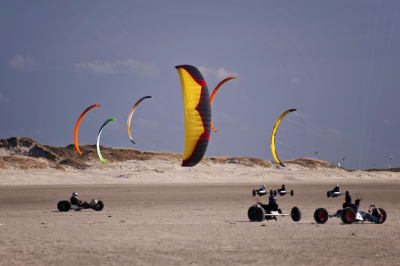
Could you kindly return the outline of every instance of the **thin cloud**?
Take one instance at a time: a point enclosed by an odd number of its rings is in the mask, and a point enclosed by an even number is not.
[[[9,67],[10,67],[18,71],[30,71],[34,70],[35,67],[39,65],[37,61],[36,61],[31,57],[29,56],[17,55],[10,59],[8,63]]]
[[[4,103],[8,103],[11,102],[11,99],[4,95],[0,93],[0,102]]]
[[[81,73],[85,72],[92,73],[109,75],[112,74],[133,72],[141,76],[154,76],[158,74],[158,70],[156,66],[152,64],[148,63],[141,62],[131,58],[125,60],[106,61],[100,60],[96,60],[89,62],[83,62],[74,64],[74,68],[76,72]]]
[[[217,68],[217,69],[205,67],[206,66],[200,66],[199,68],[200,72],[204,75],[206,79],[211,78],[217,79],[220,80],[225,78],[229,76],[236,76],[239,74],[232,72],[231,72],[222,67]]]

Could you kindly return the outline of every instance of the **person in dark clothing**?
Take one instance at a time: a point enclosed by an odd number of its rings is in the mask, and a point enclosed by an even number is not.
[[[270,194],[269,198],[268,209],[271,211],[277,211],[278,209],[278,204],[276,202],[277,199],[273,192],[273,190],[270,190]]]
[[[71,197],[70,200],[71,204],[74,205],[78,205],[76,206],[81,207],[83,202],[80,199],[79,201],[78,194],[77,192],[73,192]]]
[[[360,204],[360,199],[357,199],[355,200],[354,209],[357,214]]]
[[[335,188],[331,191],[335,193],[336,192],[340,192],[340,189],[338,184],[336,184]]]
[[[343,204],[343,209],[348,208],[346,207],[350,207],[354,208],[354,204],[353,206],[352,201],[349,191],[346,191],[345,194],[345,202]]]

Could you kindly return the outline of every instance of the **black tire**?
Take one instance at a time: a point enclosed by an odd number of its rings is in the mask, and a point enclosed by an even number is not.
[[[66,200],[62,201],[59,201],[57,205],[57,207],[60,212],[67,212],[71,209],[71,205],[69,201],[65,201]]]
[[[63,201],[59,201],[57,205],[57,209],[61,212],[63,212],[64,208],[63,209],[64,204],[63,206]]]
[[[378,218],[378,222],[375,223],[379,224],[383,224],[386,220],[387,216],[386,211],[382,208],[377,208],[379,209],[379,213],[375,208],[374,211],[372,213],[373,216],[377,218]]]
[[[314,215],[314,220],[319,224],[323,224],[327,222],[329,217],[327,210],[323,208],[319,208],[315,210]]]
[[[276,195],[277,197],[277,191],[275,189],[273,192],[275,197]]]
[[[341,214],[341,218],[343,223],[347,224],[351,224],[355,221],[356,215],[356,214],[353,208],[348,208],[350,207],[343,209],[342,213]]]
[[[94,206],[94,210],[96,211],[100,211],[104,208],[104,204],[100,199],[97,204]]]
[[[293,207],[291,210],[291,214],[290,214],[293,221],[296,222],[300,221],[301,219],[301,212],[299,208],[297,207]]]
[[[327,197],[329,198],[331,195],[330,191],[327,191]]]
[[[294,196],[294,191],[292,189],[290,192],[291,197],[292,196]]]
[[[261,222],[265,220],[265,210],[260,206],[256,204],[252,206],[248,209],[248,217],[251,222]]]
[[[257,193],[255,189],[253,189],[252,194],[253,197],[257,195]]]

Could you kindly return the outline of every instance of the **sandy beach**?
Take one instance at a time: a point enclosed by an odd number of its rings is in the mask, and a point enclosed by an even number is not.
[[[333,218],[323,225],[316,224],[313,219],[313,211],[318,207],[326,207],[330,213],[334,211],[342,204],[342,199],[328,199],[324,192],[331,187],[321,184],[286,184],[295,190],[295,197],[286,196],[278,199],[281,208],[286,212],[293,206],[298,206],[302,211],[303,219],[295,224],[289,217],[258,223],[249,222],[246,215],[248,207],[255,202],[250,193],[253,187],[247,184],[221,185],[190,184],[140,185],[106,185],[10,186],[0,186],[0,265],[221,265],[287,265],[291,264],[304,265],[397,265],[400,254],[400,228],[398,207],[400,183],[380,184],[373,183],[360,185],[348,184],[342,185],[343,189],[365,194],[361,207],[365,208],[371,203],[377,203],[388,211],[388,220],[384,225],[366,224],[343,225],[340,220]],[[71,191],[79,191],[82,198],[102,197],[106,206],[102,212],[88,211],[61,213],[56,210],[56,202],[69,197]]]
[[[180,166],[181,155],[104,148],[104,156],[110,160],[108,164],[100,164],[91,151],[91,146],[82,149],[87,153],[81,159],[75,156],[71,147],[61,148],[44,146],[21,138],[15,146],[5,143],[0,149],[0,265],[244,265],[378,265],[396,265],[400,256],[400,212],[397,207],[400,200],[400,173],[395,169],[384,171],[349,171],[315,159],[299,159],[286,162],[286,168],[278,167],[271,162],[253,158],[206,158],[195,167],[185,168]],[[344,198],[328,198],[325,193],[339,183],[342,191],[350,190],[354,199],[358,196],[362,198],[361,209],[366,210],[371,203],[386,209],[388,216],[387,221],[381,225],[368,223],[345,225],[337,218],[330,219],[326,224],[320,225],[314,222],[313,213],[316,208],[325,207],[331,214],[341,207]],[[276,221],[248,222],[247,209],[258,200],[266,202],[267,198],[252,197],[251,190],[265,184],[268,189],[277,189],[282,183],[294,191],[294,196],[278,197],[278,204],[284,212],[289,212],[294,205],[301,209],[302,220],[296,224],[288,217],[281,217]],[[59,200],[67,200],[73,191],[78,192],[82,200],[101,198],[106,205],[103,211],[86,210],[63,213],[58,211],[56,205]]]

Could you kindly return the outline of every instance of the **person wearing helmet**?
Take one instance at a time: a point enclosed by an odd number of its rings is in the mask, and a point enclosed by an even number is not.
[[[80,199],[79,201],[78,194],[77,192],[73,192],[71,197],[70,199],[71,205],[75,205],[79,207],[81,207],[82,203],[82,202]]]
[[[260,196],[260,197],[265,195],[267,194],[265,185],[260,185],[262,186],[258,189],[253,189],[253,193],[252,191],[253,196],[257,196],[256,195]]]
[[[264,184],[262,185],[261,186],[258,191],[259,195],[262,196],[266,194],[266,188]]]
[[[277,201],[277,199],[275,195],[273,190],[270,190],[270,193],[268,206],[268,210],[273,211],[278,211],[278,205],[276,201]]]
[[[335,193],[336,192],[340,192],[340,189],[338,184],[336,184],[335,188],[331,191]]]

